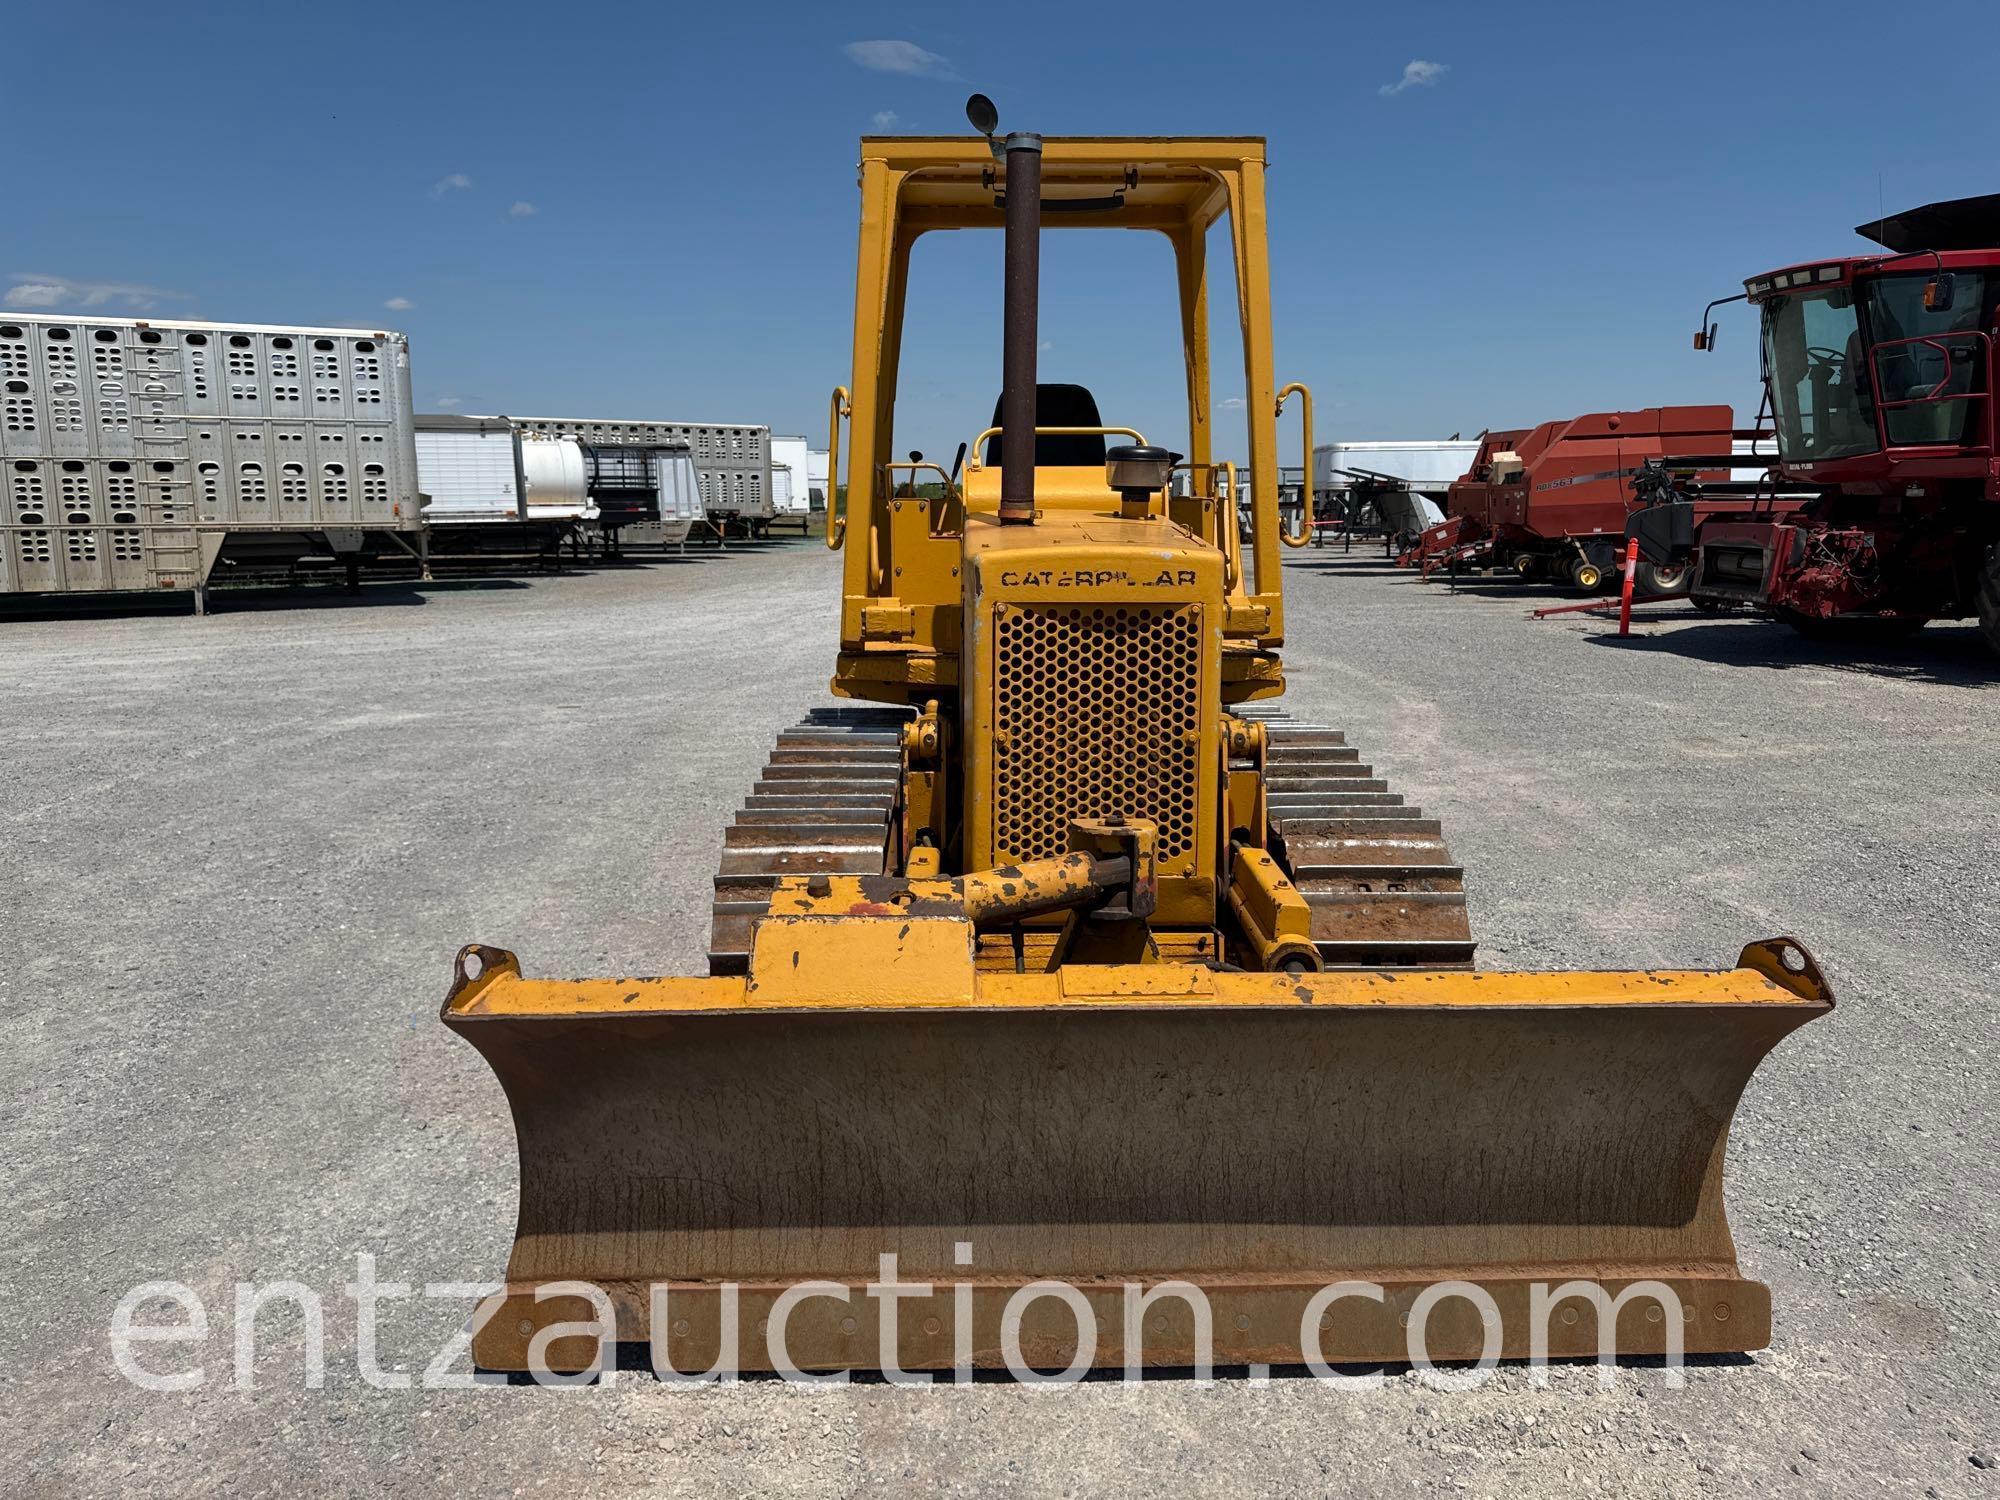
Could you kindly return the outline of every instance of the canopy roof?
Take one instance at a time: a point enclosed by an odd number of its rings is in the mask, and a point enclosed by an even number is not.
[[[1264,138],[1049,137],[1044,140],[1042,187],[1044,230],[1071,227],[1156,229],[1205,228],[1228,207],[1224,175],[1238,172],[1245,162],[1264,163]],[[1002,228],[1005,170],[982,137],[864,137],[861,144],[864,161],[880,161],[903,176],[898,189],[898,218],[915,229]]]
[[[2000,248],[2000,194],[1990,194],[1928,204],[1856,226],[1856,233],[1895,252],[1974,250]]]

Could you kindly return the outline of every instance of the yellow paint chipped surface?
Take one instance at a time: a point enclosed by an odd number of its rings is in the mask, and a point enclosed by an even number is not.
[[[868,998],[861,982],[833,987],[837,991],[812,1000],[790,985],[777,995],[752,990],[743,978],[526,979],[499,969],[463,989],[450,1008],[458,1015],[569,1016],[612,1014],[704,1013],[724,1010],[1077,1008],[1095,1006],[1182,1007],[1535,1007],[1705,1005],[1815,1005],[1752,970],[1511,973],[1332,973],[1302,976],[1221,973],[1167,965],[1072,969],[1061,974],[976,974],[967,987],[956,974],[939,973],[934,993],[922,998],[900,983],[894,996]]]

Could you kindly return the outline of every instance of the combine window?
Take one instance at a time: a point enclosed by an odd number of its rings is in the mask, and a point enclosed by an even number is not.
[[[1987,300],[1986,278],[1978,271],[1955,273],[1951,307],[1935,311],[1925,308],[1923,297],[1930,273],[1882,277],[1866,284],[1866,310],[1872,344],[1872,373],[1890,445],[1954,445],[1979,440],[1989,345],[1982,329]]]
[[[1765,304],[1763,315],[1765,362],[1780,452],[1787,462],[1812,462],[1867,453],[1879,446],[1857,311],[1850,288],[1834,287],[1824,292],[1778,296]]]

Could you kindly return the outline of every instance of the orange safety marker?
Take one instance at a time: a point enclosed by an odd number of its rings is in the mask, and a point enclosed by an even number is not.
[[[1639,548],[1638,538],[1634,537],[1629,539],[1624,563],[1619,630],[1620,637],[1629,636],[1636,567]]]

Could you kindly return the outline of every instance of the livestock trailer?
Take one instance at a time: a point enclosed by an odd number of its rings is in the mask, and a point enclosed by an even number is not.
[[[393,549],[423,560],[425,540],[418,488],[407,340],[401,333],[355,329],[0,313],[0,460],[6,479],[0,518],[0,594],[187,590],[199,614],[217,564],[291,563],[323,554],[346,565],[351,581],[365,558]]]
[[[526,429],[579,438],[583,443],[686,443],[691,453],[698,478],[703,517],[718,533],[734,527],[754,536],[767,529],[776,512],[772,503],[771,442],[767,425],[598,419],[529,417],[516,419]]]

